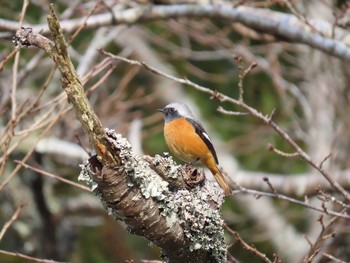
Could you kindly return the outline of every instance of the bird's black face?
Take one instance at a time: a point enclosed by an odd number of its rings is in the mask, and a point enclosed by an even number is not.
[[[173,107],[166,107],[162,109],[157,110],[161,112],[162,112],[164,116],[165,122],[168,122],[180,117],[178,111]]]
[[[177,110],[173,107],[167,107],[165,108],[157,110],[165,115],[163,116],[170,116],[175,114],[176,112],[177,114]]]
[[[176,109],[172,107],[167,107],[169,108],[165,108],[165,115],[170,116],[172,116],[178,113]]]

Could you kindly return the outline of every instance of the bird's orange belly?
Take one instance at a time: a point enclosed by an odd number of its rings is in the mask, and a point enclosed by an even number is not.
[[[194,128],[185,118],[179,118],[165,124],[164,129],[164,133],[166,142],[171,152],[180,159],[188,163],[196,162],[199,159],[203,159],[207,157],[210,151],[206,145],[200,137],[196,133]]]

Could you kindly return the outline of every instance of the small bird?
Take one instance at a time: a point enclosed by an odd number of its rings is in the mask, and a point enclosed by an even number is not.
[[[199,121],[196,120],[187,105],[176,102],[168,104],[165,108],[157,110],[164,114],[165,125],[164,126],[164,132],[165,140],[171,152],[180,159],[188,163],[192,164],[200,160],[211,172],[222,189],[223,189],[226,196],[232,194],[231,190],[217,166],[218,160],[214,147],[208,135]]]

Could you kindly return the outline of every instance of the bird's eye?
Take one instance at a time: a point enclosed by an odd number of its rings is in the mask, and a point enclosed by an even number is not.
[[[174,108],[170,108],[169,110],[171,113],[175,112],[175,109]]]

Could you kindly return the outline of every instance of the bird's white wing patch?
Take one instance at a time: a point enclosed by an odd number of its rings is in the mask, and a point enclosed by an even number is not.
[[[207,139],[212,143],[212,142],[207,133],[203,131],[202,132],[203,136]]]

